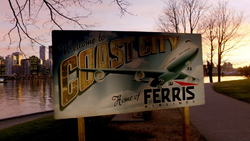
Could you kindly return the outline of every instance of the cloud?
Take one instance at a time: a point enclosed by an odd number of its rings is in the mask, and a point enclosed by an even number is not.
[[[142,58],[138,59],[135,59],[131,62],[125,65],[124,66],[124,67],[134,69],[139,68],[141,66],[146,65],[147,62]]]
[[[124,65],[123,66],[123,67],[128,68],[134,69],[144,67],[146,67],[147,63],[147,61],[143,58],[139,58],[138,56],[138,52],[137,51],[133,49],[133,54],[134,60],[131,62]]]
[[[84,117],[102,115],[115,114],[127,112],[131,111],[131,112],[136,109],[140,109],[143,104],[143,102],[139,95],[137,102],[136,96],[139,94],[135,92],[130,90],[124,90],[126,91],[121,91],[116,93],[110,94],[102,98],[88,95],[82,95],[77,97],[75,101],[74,101],[66,108],[62,111],[59,110],[59,104],[55,104],[54,106],[56,118],[67,118]],[[120,100],[119,100],[115,97],[119,96]]]

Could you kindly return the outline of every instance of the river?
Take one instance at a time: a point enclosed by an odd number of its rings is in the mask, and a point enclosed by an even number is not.
[[[222,77],[221,78],[221,82],[224,81],[236,80],[247,79],[243,76],[224,76]],[[204,83],[210,83],[209,78],[210,77],[205,76],[204,79]],[[218,77],[217,76],[213,76],[213,82],[218,82]]]
[[[46,111],[53,110],[53,80],[51,79],[35,79],[33,80],[7,80],[7,83],[0,83],[0,119],[1,119],[33,113]]]
[[[33,80],[10,80],[9,79],[7,83],[0,83],[0,119],[3,119],[22,115],[46,111],[53,110],[53,80],[51,79],[35,79]],[[225,76],[220,78],[223,81],[246,79],[242,76]],[[208,77],[204,77],[204,83],[209,83],[209,79]],[[214,82],[217,82],[218,78],[216,76],[212,78]]]

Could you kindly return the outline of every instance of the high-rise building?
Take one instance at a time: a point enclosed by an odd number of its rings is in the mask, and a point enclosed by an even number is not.
[[[49,59],[52,59],[52,46],[49,46]]]
[[[12,53],[12,56],[13,66],[17,65],[21,66],[21,61],[23,58],[23,54],[19,52],[16,52]]]
[[[49,72],[51,73],[49,73],[52,77],[53,75],[53,63],[52,59],[50,59],[48,60],[49,66]]]
[[[38,73],[40,75],[46,75],[47,74],[46,71],[47,65],[47,61],[45,60],[39,59],[39,63],[38,64],[39,68]]]
[[[15,77],[17,75],[22,76],[23,74],[23,67],[20,65],[13,65],[12,68],[12,73]]]
[[[5,75],[5,68],[4,57],[0,56],[0,75]]]
[[[7,55],[4,61],[5,65],[5,72],[6,76],[12,76],[12,70],[13,62],[12,55],[8,55],[8,57]]]
[[[22,59],[21,61],[21,65],[23,68],[23,75],[28,76],[26,75],[30,75],[30,66],[29,59]]]
[[[38,75],[38,69],[39,71],[38,66],[39,61],[38,57],[34,56],[30,56],[32,57],[29,57],[30,67],[30,74],[33,75]]]
[[[45,60],[45,55],[46,57],[45,50],[45,46],[40,46],[39,52],[40,56],[40,60],[41,58],[44,62]]]
[[[23,54],[19,52],[15,52],[13,53],[12,54],[12,74],[15,75],[23,75],[23,70],[21,66],[21,61],[23,58]]]

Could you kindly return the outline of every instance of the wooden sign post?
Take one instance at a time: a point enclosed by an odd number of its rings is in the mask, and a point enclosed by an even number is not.
[[[183,141],[190,141],[190,126],[189,111],[189,107],[183,107],[182,109],[182,113],[183,117],[182,115],[183,123]]]
[[[78,120],[78,135],[79,141],[85,141],[86,140],[85,135],[85,124],[84,117],[79,117]]]

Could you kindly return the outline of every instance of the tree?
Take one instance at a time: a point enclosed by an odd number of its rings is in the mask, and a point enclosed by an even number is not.
[[[243,74],[248,80],[250,77],[250,65],[248,66],[244,66],[243,68],[239,67],[241,68],[238,68],[238,70],[242,76]]]
[[[211,84],[213,81],[213,77],[212,79],[213,73],[213,60],[214,54],[217,47],[216,42],[216,33],[215,29],[216,25],[215,26],[216,20],[213,14],[212,15],[212,11],[210,11],[206,16],[202,22],[202,26],[199,28],[202,28],[204,30],[203,35],[203,42],[208,45],[208,48],[210,52],[208,53],[209,59],[207,62],[209,78]]]
[[[212,20],[213,26],[213,28],[208,30],[213,33],[211,41],[210,39],[211,45],[211,51],[214,50],[213,46],[214,41],[216,42],[218,59],[218,82],[222,81],[221,80],[220,78],[221,76],[221,65],[223,56],[230,51],[234,49],[240,47],[236,45],[244,38],[245,34],[241,34],[239,30],[243,23],[246,18],[245,17],[243,12],[237,12],[231,8],[228,7],[228,2],[224,1],[218,1],[218,4],[212,12],[211,14],[214,18],[214,20]]]
[[[38,36],[35,37],[30,35],[30,29],[35,28],[41,28],[37,24],[43,20],[38,18],[44,9],[50,17],[44,20],[42,24],[39,24],[44,28],[49,28],[52,30],[54,26],[61,30],[63,30],[64,25],[72,25],[79,28],[84,29],[95,26],[95,24],[88,24],[85,19],[92,13],[89,7],[94,4],[102,3],[102,0],[59,0],[61,1],[53,0],[8,0],[9,5],[12,11],[12,15],[8,15],[8,21],[14,25],[4,37],[4,39],[8,38],[9,42],[9,47],[15,43],[17,43],[17,46],[22,53],[21,45],[23,40],[26,39],[30,40],[32,46],[34,43],[42,45],[43,38]],[[120,16],[122,16],[126,13],[131,14],[126,8],[132,5],[125,0],[110,0],[110,4],[115,3],[118,7],[120,11]],[[18,39],[13,39],[13,34],[17,34]],[[75,10],[79,9],[80,11]]]
[[[189,22],[190,33],[192,34],[197,26],[200,20],[206,11],[207,9],[207,0],[183,0],[184,2],[184,8],[186,12],[187,16],[188,24]]]
[[[187,33],[188,32],[193,33],[194,31],[197,27],[201,18],[203,17],[207,9],[207,0],[165,0],[164,2],[166,6],[164,8],[162,14],[158,18],[156,22],[158,30],[165,32]]]
[[[172,32],[179,33],[180,27],[181,16],[180,5],[181,5],[180,0],[167,0],[169,1],[164,1],[164,2],[166,5],[163,10],[162,12],[163,14],[159,16],[156,22],[157,25],[159,30],[165,32]],[[185,26],[183,32],[185,33]]]

